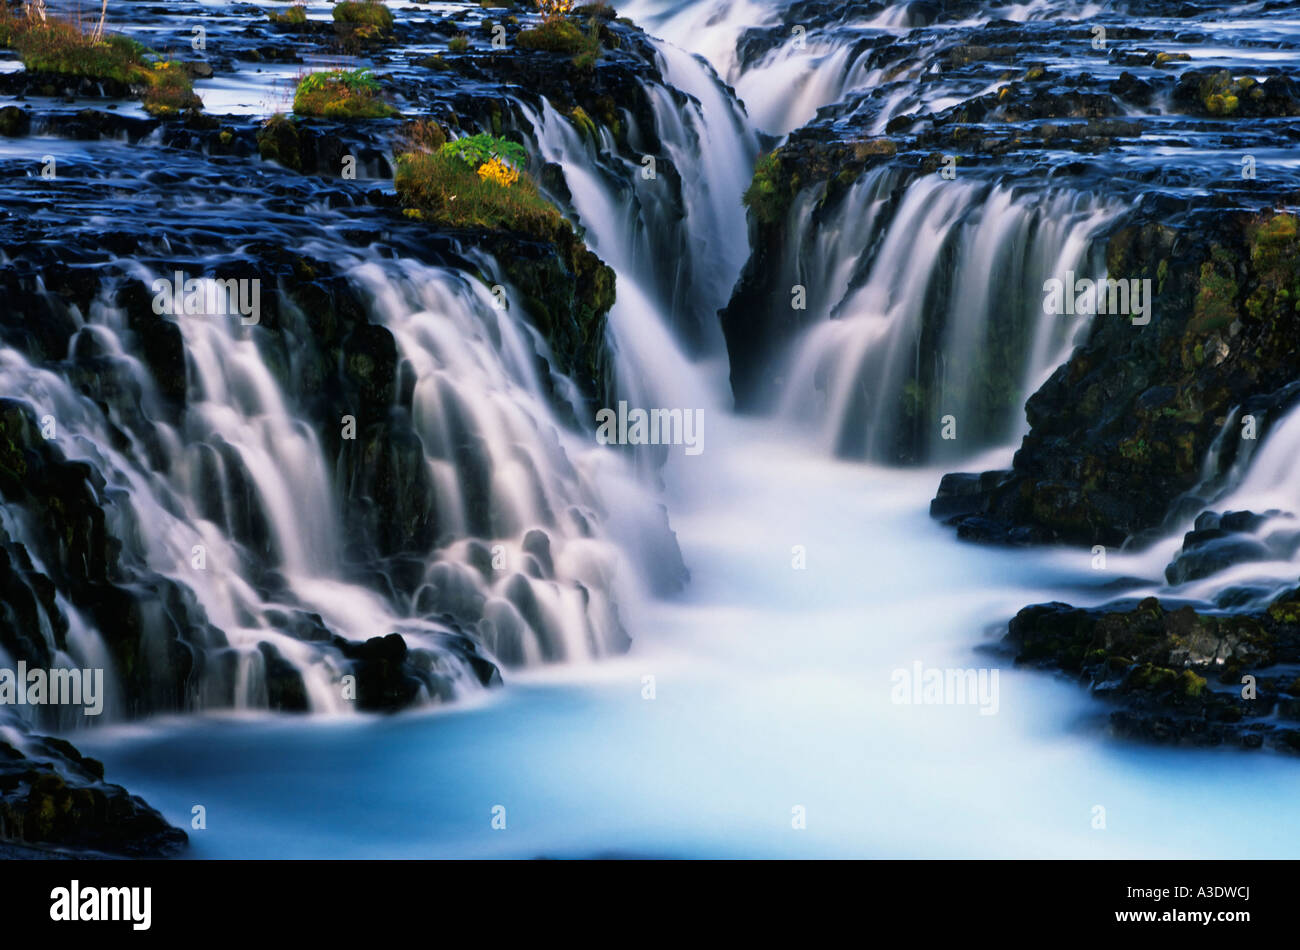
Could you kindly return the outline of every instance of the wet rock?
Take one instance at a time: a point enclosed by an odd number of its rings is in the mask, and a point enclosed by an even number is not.
[[[1299,711],[1300,682],[1287,672],[1300,658],[1300,616],[1293,591],[1280,597],[1267,611],[1230,614],[1207,613],[1188,605],[1173,607],[1151,597],[1136,604],[1121,603],[1084,610],[1057,603],[1026,607],[1010,622],[1006,641],[1016,652],[1016,662],[1055,668],[1079,678],[1095,695],[1119,708],[1110,715],[1111,731],[1118,736],[1168,744],[1214,745],[1227,744],[1254,749],[1265,743],[1284,752],[1298,751],[1289,740]]]
[[[414,704],[424,684],[407,670],[408,646],[400,634],[392,633],[382,637],[374,637],[360,644],[340,640],[335,640],[344,656],[354,660],[352,669],[356,679],[356,708],[366,711],[392,713],[408,707]]]
[[[258,644],[258,649],[264,661],[268,708],[284,712],[307,712],[311,710],[304,682],[297,668],[283,657],[273,644],[264,641]]]
[[[105,783],[103,764],[80,754],[67,740],[31,735],[18,723],[7,723],[19,733],[19,747],[0,738],[0,841],[123,856],[153,858],[176,856],[187,844],[187,834],[169,825],[157,811],[119,786]]]
[[[1198,226],[1176,229],[1155,224],[1125,226],[1110,237],[1107,255],[1109,274],[1152,281],[1151,323],[1138,327],[1124,316],[1096,318],[1088,338],[1025,405],[1030,427],[1005,481],[982,499],[979,517],[1035,529],[1044,539],[1113,546],[1159,526],[1176,501],[1203,480],[1203,461],[1236,407],[1260,407],[1257,416],[1266,427],[1300,396],[1292,382],[1291,339],[1300,318],[1292,303],[1300,293],[1300,251],[1295,218],[1289,214],[1221,215]],[[1226,472],[1242,446],[1239,427],[1228,434],[1217,472]]]
[[[1182,547],[1172,563],[1166,568],[1166,579],[1173,585],[1210,576],[1234,565],[1255,561],[1288,560],[1300,547],[1300,531],[1281,532],[1265,538],[1255,536],[1256,531],[1282,512],[1274,511],[1262,515],[1246,511],[1220,513],[1204,512],[1196,520],[1193,530],[1186,533]]]
[[[20,137],[28,134],[31,127],[30,113],[16,106],[11,105],[0,108],[0,135],[11,137]]]

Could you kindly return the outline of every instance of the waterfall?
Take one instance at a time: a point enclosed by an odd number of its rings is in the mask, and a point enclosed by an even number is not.
[[[954,42],[953,31],[999,20],[1015,22],[1068,18],[1082,21],[1097,17],[1106,10],[1106,3],[1075,4],[1052,0],[1004,3],[985,11],[958,5],[949,17],[942,5],[920,2],[886,3],[864,16],[856,6],[847,8],[832,24],[801,25],[782,4],[752,0],[712,0],[706,4],[675,0],[636,0],[625,9],[645,29],[706,58],[735,91],[759,129],[781,137],[808,123],[825,107],[846,102],[855,94],[886,89],[882,103],[872,100],[874,133],[881,133],[891,118],[922,108],[933,114],[972,96],[997,89],[997,83],[980,86],[958,80],[933,81],[933,57]],[[881,52],[903,37],[916,47],[903,61],[875,62]]]
[[[730,402],[725,379],[725,355],[716,316],[748,255],[744,210],[740,198],[750,179],[760,143],[749,122],[707,63],[666,43],[656,43],[660,66],[668,84],[647,86],[655,128],[636,134],[634,117],[624,111],[622,118],[634,131],[629,137],[635,143],[651,130],[667,154],[654,156],[656,172],[647,175],[643,154],[622,154],[610,130],[601,126],[594,141],[544,101],[539,112],[520,102],[518,108],[543,160],[560,166],[578,225],[583,226],[589,246],[618,273],[617,301],[609,316],[606,343],[613,357],[615,391],[608,396],[639,407],[720,407]]]
[[[330,638],[356,643],[396,631],[425,659],[424,697],[442,700],[477,687],[478,679],[455,641],[469,632],[491,660],[507,668],[545,661],[578,661],[623,649],[627,641],[617,604],[648,585],[627,552],[659,552],[666,542],[664,520],[615,455],[557,421],[537,373],[538,357],[547,365],[545,345],[529,326],[496,306],[486,289],[449,270],[343,252],[354,260],[349,277],[370,303],[372,321],[392,331],[409,384],[410,417],[431,483],[439,535],[413,581],[398,584],[349,552],[338,477],[276,358],[266,330],[220,314],[190,313],[177,317],[189,367],[187,410],[178,426],[165,423],[150,374],[132,357],[125,313],[104,301],[94,307],[72,348],[114,365],[138,392],[144,411],[137,416],[95,404],[58,373],[32,366],[15,349],[0,350],[0,383],[58,422],[58,443],[70,457],[87,459],[105,479],[115,535],[127,541],[125,558],[192,591],[213,639],[190,645],[206,654],[188,701],[193,708],[267,705],[267,663],[284,659],[299,673],[312,711],[339,712],[348,708],[339,686],[349,667]],[[62,600],[74,664],[110,667],[101,638]],[[279,316],[286,338],[312,332],[310,315],[289,304]],[[133,278],[150,287],[159,275],[133,264]],[[605,534],[606,517],[624,534],[615,541]],[[6,517],[6,532],[22,540],[21,526]],[[115,698],[108,719],[122,710]]]
[[[775,286],[805,288],[807,312],[799,315],[805,329],[771,370],[777,414],[813,433],[824,450],[840,455],[891,461],[957,457],[1005,443],[1023,431],[1023,402],[1064,358],[1086,318],[1045,314],[1041,289],[1045,280],[1069,272],[1103,274],[1096,237],[1120,210],[1100,198],[1060,189],[1035,197],[1002,183],[942,180],[937,174],[905,182],[889,166],[868,172],[850,188],[830,214],[818,209],[821,193],[810,189],[793,202],[786,224],[787,241]],[[945,440],[938,421],[945,415],[956,419],[958,438]]]

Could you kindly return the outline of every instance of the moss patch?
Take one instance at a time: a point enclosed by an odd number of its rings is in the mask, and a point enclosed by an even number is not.
[[[367,68],[353,71],[337,70],[309,74],[299,84],[294,95],[294,113],[300,115],[339,119],[365,119],[389,117],[398,114],[398,110],[383,100],[379,93],[379,85]]]

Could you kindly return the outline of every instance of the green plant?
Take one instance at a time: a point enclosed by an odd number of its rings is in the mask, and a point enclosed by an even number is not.
[[[458,160],[471,169],[476,169],[484,163],[498,157],[515,166],[522,166],[526,160],[526,152],[520,144],[485,133],[481,133],[471,136],[467,136],[447,142],[439,149],[439,154]]]
[[[782,183],[782,170],[779,149],[760,158],[756,164],[754,176],[743,196],[743,202],[759,222],[768,225],[779,223],[784,218],[788,205],[788,194]]]
[[[9,43],[17,50],[25,67],[30,71],[113,80],[124,83],[146,83],[151,79],[145,60],[147,49],[135,41],[121,35],[105,35],[98,39],[84,32],[77,24],[50,16],[46,20],[10,18],[7,30]]]
[[[298,2],[287,8],[283,12],[269,11],[267,15],[272,23],[289,26],[301,26],[307,24],[306,3]]]
[[[544,20],[538,27],[521,31],[517,34],[516,43],[520,48],[570,54],[581,53],[589,47],[589,37],[573,22],[563,19]]]
[[[312,73],[301,79],[294,96],[294,112],[299,115],[333,118],[380,118],[396,115],[398,111],[379,97],[380,86],[369,69],[335,70]]]
[[[150,86],[143,99],[143,107],[148,114],[159,117],[172,116],[185,111],[196,111],[202,108],[202,100],[194,93],[192,80],[188,72],[182,64],[169,61],[158,61],[153,64]]]
[[[398,157],[395,184],[399,196],[414,216],[451,227],[509,230],[552,241],[560,229],[568,227],[557,208],[544,197],[531,177],[522,173],[507,187],[491,175],[482,176],[459,156],[444,148],[434,153],[406,153]],[[498,158],[490,157],[486,163],[499,162]]]
[[[381,0],[343,0],[335,4],[332,12],[335,22],[362,27],[371,27],[381,32],[389,32],[393,26],[393,20],[391,12]]]
[[[448,41],[448,49],[452,52],[463,52],[467,50],[469,46],[469,40],[467,36],[463,34],[459,34]]]

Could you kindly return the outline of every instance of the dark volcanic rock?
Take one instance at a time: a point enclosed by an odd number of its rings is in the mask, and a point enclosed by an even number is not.
[[[1300,682],[1293,671],[1300,658],[1300,611],[1294,590],[1262,612],[1230,614],[1200,612],[1191,606],[1172,608],[1151,597],[1135,605],[1118,604],[1089,610],[1056,603],[1026,607],[1011,621],[1006,640],[1016,651],[1016,661],[1054,668],[1078,677],[1099,697],[1119,707],[1111,716],[1111,728],[1117,735],[1165,743],[1203,745],[1235,745],[1250,749],[1265,745],[1289,752],[1300,752]]]
[[[1202,485],[1204,460],[1216,435],[1227,435],[1216,464],[1224,473],[1243,448],[1243,416],[1255,416],[1259,438],[1296,398],[1293,338],[1300,329],[1300,247],[1294,215],[1224,215],[1197,228],[1175,229],[1152,224],[1122,228],[1109,239],[1108,272],[1151,281],[1154,297],[1150,324],[1138,327],[1125,318],[1097,318],[1089,337],[1026,404],[1030,428],[1008,474],[979,501],[977,516],[1006,527],[1026,528],[1038,539],[1113,545],[1160,526],[1176,500]]]
[[[104,782],[104,768],[98,761],[81,755],[67,740],[28,734],[18,726],[20,745],[16,746],[0,737],[0,840],[50,847],[145,858],[173,857],[187,845],[187,834],[173,827],[153,808],[121,787]]]

